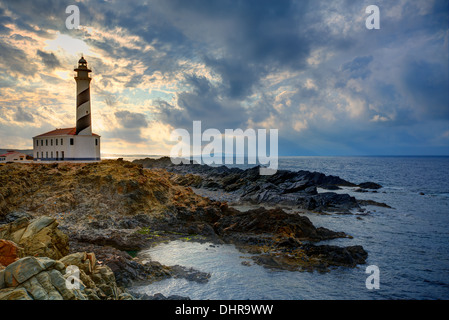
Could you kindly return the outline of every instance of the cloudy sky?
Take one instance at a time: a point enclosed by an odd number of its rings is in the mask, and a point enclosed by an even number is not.
[[[377,0],[373,1],[187,0],[110,1],[102,0],[63,1],[49,0],[0,0],[0,148],[32,148],[32,137],[50,130],[75,126],[75,85],[73,68],[83,53],[92,70],[91,96],[93,132],[102,135],[102,153],[147,154],[170,154],[170,133],[176,128],[192,129],[192,120],[202,120],[202,129],[279,129],[279,155],[449,155],[448,40],[448,1]],[[380,8],[380,30],[369,30],[365,27],[366,7],[374,3]],[[80,29],[66,29],[66,7],[73,4],[80,8]]]

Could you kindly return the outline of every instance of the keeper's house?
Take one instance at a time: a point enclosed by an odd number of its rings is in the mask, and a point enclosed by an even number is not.
[[[91,71],[87,66],[86,60],[82,57],[78,63],[78,67],[75,68],[76,74],[75,78],[76,82],[77,95],[76,104],[76,127],[70,128],[58,129],[33,137],[34,161],[101,161],[100,150],[100,136],[92,132],[91,124],[90,87],[91,79],[89,75]]]
[[[16,150],[8,150],[7,153],[0,155],[0,162],[11,162],[26,161],[27,159],[27,155],[23,153],[15,151]]]
[[[37,136],[33,138],[34,148],[34,159],[44,161],[100,161],[100,136],[95,134],[87,135],[76,135],[76,128],[66,128],[64,129],[57,129]]]

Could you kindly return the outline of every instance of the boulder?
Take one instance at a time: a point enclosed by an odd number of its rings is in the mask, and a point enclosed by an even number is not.
[[[63,263],[66,267],[70,265],[72,265],[76,266],[87,274],[91,274],[93,267],[90,260],[89,260],[86,252],[78,252],[66,256],[60,259],[59,261]]]
[[[58,229],[58,223],[54,218],[43,216],[30,221],[29,217],[22,217],[10,223],[0,227],[0,238],[12,241],[22,248],[23,248],[23,256],[33,256],[48,257],[57,260],[68,254],[69,249],[68,244],[68,238],[63,232]]]
[[[42,271],[46,269],[45,264],[41,262],[38,258],[34,257],[25,257],[7,266],[4,272],[4,279],[6,287],[15,287],[29,279]]]
[[[227,208],[224,215],[214,225],[215,230],[218,234],[226,237],[233,236],[234,233],[249,235],[253,234],[266,236],[268,234],[277,237],[284,237],[286,240],[292,237],[297,240],[301,240],[318,241],[346,237],[346,234],[342,232],[335,232],[321,227],[317,229],[307,217],[296,214],[290,214],[279,208],[271,209],[266,209],[262,207],[244,212],[240,212],[231,208]]]
[[[29,223],[30,218],[26,217],[22,217],[17,219],[10,223],[3,225],[0,226],[0,239],[5,239],[10,240],[16,243],[18,243],[25,230]]]
[[[9,288],[8,289],[0,290],[0,300],[33,300],[28,294],[25,288]]]
[[[378,189],[382,188],[382,186],[376,183],[372,182],[363,182],[365,183],[360,183],[358,186],[363,189]]]
[[[45,216],[32,221],[27,228],[19,241],[19,245],[25,248],[25,254],[36,256],[45,256],[56,260],[66,255],[69,251],[68,244],[68,237],[58,229],[57,230],[58,223],[54,218],[46,217]]]
[[[26,257],[13,262],[0,272],[0,300],[73,300],[130,299],[134,298],[118,287],[117,287],[114,275],[111,269],[106,266],[90,265],[95,259],[94,254],[82,252],[73,254],[64,260],[65,263],[76,263],[79,267],[78,279],[75,281],[80,285],[77,287],[70,287],[68,283],[75,274],[67,271],[64,263],[60,261],[56,261],[46,257]],[[84,271],[85,269],[89,274]]]
[[[23,249],[19,247],[12,241],[1,239],[0,240],[0,265],[7,266],[12,263],[18,260],[20,255],[21,255],[22,250]]]

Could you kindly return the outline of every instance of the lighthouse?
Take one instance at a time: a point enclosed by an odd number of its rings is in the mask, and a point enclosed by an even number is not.
[[[57,128],[49,132],[33,137],[33,149],[35,161],[71,161],[82,162],[101,161],[100,150],[100,136],[92,132],[92,124],[90,94],[90,85],[91,79],[90,74],[92,70],[88,68],[86,59],[82,56],[74,70],[76,74],[74,78],[76,82],[76,126],[69,128]]]
[[[77,95],[76,100],[76,135],[92,135],[91,122],[91,116],[90,93],[90,83],[91,79],[89,75],[91,71],[87,66],[87,62],[82,56],[78,63],[78,67],[73,70],[76,72],[75,81],[76,79],[76,91]]]

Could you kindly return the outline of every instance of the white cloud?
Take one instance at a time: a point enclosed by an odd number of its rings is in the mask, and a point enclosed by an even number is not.
[[[378,114],[374,115],[370,120],[372,122],[385,122],[390,121],[390,119],[384,116],[382,116]]]
[[[300,132],[306,130],[308,127],[308,123],[306,119],[301,119],[303,120],[297,120],[293,121],[293,129],[298,132]]]

